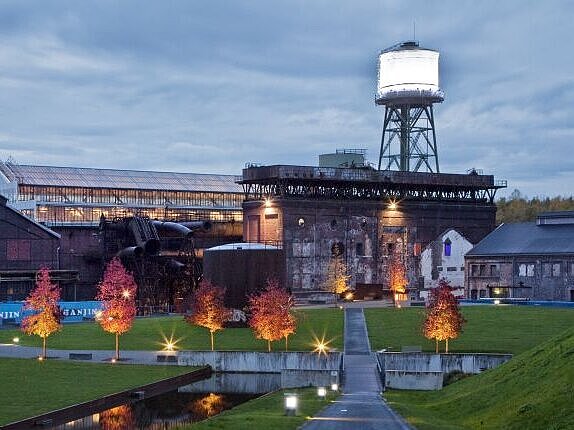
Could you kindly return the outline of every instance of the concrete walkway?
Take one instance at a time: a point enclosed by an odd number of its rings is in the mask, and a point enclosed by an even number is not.
[[[392,411],[382,399],[380,394],[382,389],[375,356],[371,354],[365,320],[362,308],[345,308],[345,324],[344,383],[342,396],[303,426],[305,430],[326,429],[366,429],[405,430],[411,428],[402,418]]]
[[[59,350],[51,349],[48,344],[47,355],[48,359],[53,360],[51,359],[69,360],[70,354],[92,354],[92,360],[74,360],[72,361],[99,362],[109,361],[115,355],[115,351],[111,350]],[[159,364],[164,365],[169,364],[176,365],[177,363],[157,362],[157,355],[167,355],[171,354],[167,352],[149,351],[124,351],[120,349],[120,359],[119,363],[154,365]],[[41,353],[41,348],[37,347],[31,347],[9,344],[0,344],[0,357],[15,358],[37,358]]]

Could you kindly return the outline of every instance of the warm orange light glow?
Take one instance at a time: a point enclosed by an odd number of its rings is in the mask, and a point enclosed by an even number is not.
[[[313,352],[314,352],[320,355],[322,354],[326,354],[330,349],[329,344],[333,341],[331,340],[325,340],[325,336],[323,335],[321,339],[317,338],[314,334],[313,336],[313,344],[314,348]]]
[[[396,210],[398,206],[398,205],[396,201],[390,201],[389,206],[388,204],[388,209],[391,210]]]
[[[124,290],[122,294],[123,297],[126,298],[130,298],[130,294],[129,290]]]
[[[177,344],[181,341],[181,338],[177,339],[174,339],[174,333],[171,334],[169,338],[167,337],[162,333],[161,335],[164,341],[159,344],[163,347],[163,351],[174,351],[178,348]]]
[[[264,203],[266,208],[268,208],[272,206],[272,200],[270,198],[266,198]]]
[[[352,292],[348,292],[347,294],[346,292],[345,299],[348,300],[352,300],[354,296]]]

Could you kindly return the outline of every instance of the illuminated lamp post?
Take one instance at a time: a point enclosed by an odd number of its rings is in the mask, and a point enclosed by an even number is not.
[[[285,393],[284,396],[284,401],[285,415],[288,416],[295,416],[297,415],[298,405],[298,395],[295,393]]]

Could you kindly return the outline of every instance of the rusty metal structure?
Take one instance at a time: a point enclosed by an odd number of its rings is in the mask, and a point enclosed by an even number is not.
[[[441,232],[448,228],[455,228],[475,243],[494,229],[496,208],[494,201],[497,190],[506,186],[505,181],[496,181],[492,175],[481,175],[474,171],[469,174],[444,174],[420,172],[382,171],[366,168],[361,169],[274,165],[261,167],[249,166],[243,170],[242,184],[246,197],[244,204],[244,238],[249,241],[282,244],[286,261],[286,285],[295,292],[320,290],[326,275],[325,271],[335,250],[342,256],[352,275],[351,284],[378,284],[388,289],[390,262],[399,259],[405,267],[410,291],[417,291],[420,283],[419,263],[421,250]]]
[[[104,262],[118,256],[124,265],[133,273],[139,288],[138,292],[139,308],[143,310],[150,309],[169,308],[174,305],[185,307],[185,300],[197,285],[202,273],[201,264],[196,254],[194,235],[199,231],[210,231],[211,223],[207,221],[182,222],[180,223],[154,220],[135,216],[108,220],[102,217],[100,221],[100,236],[102,240]]]

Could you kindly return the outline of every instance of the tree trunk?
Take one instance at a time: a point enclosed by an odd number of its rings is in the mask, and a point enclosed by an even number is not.
[[[271,342],[270,340],[266,341],[268,342],[268,352],[271,352]]]
[[[285,350],[287,353],[288,349],[288,336],[285,336]]]
[[[119,333],[116,333],[115,346],[115,359],[118,360],[120,359],[119,352]]]
[[[438,339],[435,339],[435,353],[437,353],[438,355],[439,352]]]
[[[448,353],[448,337],[446,340],[446,345],[445,352]]]
[[[42,353],[42,359],[45,359],[46,357],[46,337],[43,337],[42,340],[43,340]]]
[[[214,351],[214,332],[212,331],[210,331],[211,343],[211,350]]]

